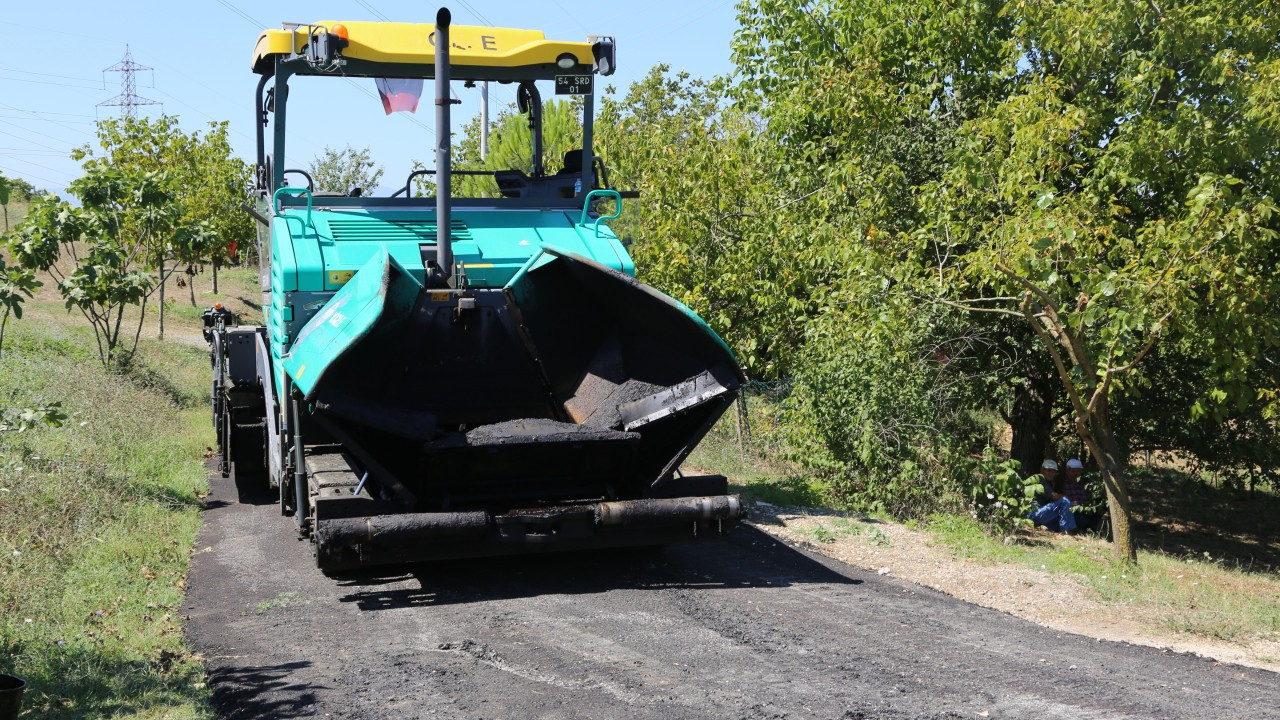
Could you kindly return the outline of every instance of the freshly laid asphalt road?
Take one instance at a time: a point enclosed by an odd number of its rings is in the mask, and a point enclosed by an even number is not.
[[[428,564],[338,577],[325,577],[274,503],[238,503],[235,483],[216,476],[188,585],[187,634],[208,665],[215,705],[226,718],[674,718],[1280,718],[1280,675],[1178,654],[1056,632],[907,583],[860,570],[783,545],[755,528],[741,525],[727,540],[673,547],[661,552],[600,553]]]

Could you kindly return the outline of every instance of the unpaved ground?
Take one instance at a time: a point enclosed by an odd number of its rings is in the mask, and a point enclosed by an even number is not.
[[[791,548],[751,526],[740,527],[724,542],[680,546],[661,553],[605,553],[424,565],[336,579],[322,576],[274,504],[238,504],[233,483],[216,477],[190,579],[186,632],[208,665],[216,705],[229,718],[335,717],[360,718],[1280,718],[1280,675],[1134,645],[1099,641],[1052,630],[899,580]]]
[[[1261,640],[1245,645],[1183,635],[1154,633],[1150,624],[1132,612],[1103,603],[1092,590],[1071,576],[1009,565],[989,565],[956,558],[947,548],[938,546],[929,534],[892,523],[877,522],[872,526],[887,539],[883,544],[870,543],[865,535],[829,538],[829,542],[812,543],[813,530],[830,519],[818,511],[777,507],[762,503],[753,509],[760,528],[777,538],[855,566],[929,587],[971,603],[1005,612],[1053,629],[1098,638],[1202,655],[1208,658],[1280,672],[1280,642]],[[1068,540],[1074,543],[1102,543],[1082,536]]]

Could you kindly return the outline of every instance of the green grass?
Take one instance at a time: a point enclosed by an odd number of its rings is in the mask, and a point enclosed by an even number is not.
[[[192,323],[198,320],[207,307],[203,306],[192,306],[186,296],[179,299],[166,298],[165,306],[166,310],[166,320],[186,321]]]
[[[889,544],[887,536],[879,529],[853,518],[837,516],[832,516],[815,521],[800,532],[814,542],[825,543],[833,543],[843,538],[865,535],[869,544]]]
[[[777,453],[758,446],[759,442],[743,444],[738,438],[733,408],[731,408],[693,452],[687,461],[688,467],[724,475],[729,479],[731,492],[739,494],[750,500],[780,506],[794,506],[833,508],[828,489],[819,482],[802,476],[796,469],[777,459]]]
[[[1137,566],[1116,561],[1109,544],[1068,539],[1061,544],[1033,535],[1030,542],[1006,543],[990,535],[969,517],[936,516],[924,527],[957,556],[989,564],[1009,564],[1070,575],[1095,591],[1101,600],[1156,629],[1188,635],[1242,643],[1258,638],[1280,639],[1280,575],[1241,571],[1210,559],[1190,557],[1182,558],[1159,552],[1140,551]]]
[[[187,568],[206,487],[203,452],[213,442],[206,409],[208,358],[200,349],[145,340],[135,361],[127,370],[108,374],[98,363],[91,333],[73,317],[53,312],[13,324],[0,363],[0,406],[21,407],[59,401],[71,418],[62,428],[44,428],[0,436],[0,670],[26,678],[30,684],[24,698],[25,718],[211,718],[207,704],[203,670],[184,643],[179,615]]]

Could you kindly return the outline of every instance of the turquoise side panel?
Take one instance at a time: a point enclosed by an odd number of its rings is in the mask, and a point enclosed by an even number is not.
[[[423,286],[384,248],[378,247],[368,260],[354,275],[302,329],[283,362],[284,369],[292,379],[295,386],[309,397],[332,363],[366,337],[385,314],[395,317],[409,315]]]
[[[272,262],[271,267],[273,292],[285,292],[297,290],[297,264],[294,253],[294,247],[287,219],[281,215],[272,219]]]
[[[284,398],[284,375],[281,363],[287,344],[283,309],[287,293],[297,290],[297,265],[288,221],[285,217],[275,216],[271,224],[271,283],[270,304],[262,309],[268,334],[276,397]]]
[[[325,273],[324,262],[318,245],[319,237],[316,227],[308,226],[306,222],[307,213],[305,209],[287,209],[277,218],[286,223],[291,239],[291,244],[297,268],[297,290],[323,290]]]

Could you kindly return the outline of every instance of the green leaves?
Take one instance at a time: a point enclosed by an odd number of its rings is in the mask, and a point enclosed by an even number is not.
[[[693,79],[658,65],[631,88],[622,102],[605,97],[597,123],[598,145],[616,187],[641,191],[639,201],[628,201],[615,229],[628,240],[641,278],[696,310],[727,340],[753,378],[774,378],[791,374],[807,320],[819,310],[812,294],[820,291],[833,258],[830,227],[824,237],[810,232],[809,218],[822,215],[820,208],[832,195],[822,190],[798,187],[773,171],[779,161],[776,149],[759,140],[760,119],[726,106],[722,84]]]
[[[800,347],[782,366],[799,377],[797,394],[813,400],[797,418],[815,447],[815,465],[870,479],[873,459],[884,476],[922,467],[928,434],[918,436],[922,448],[901,449],[863,430],[890,426],[929,393],[893,370],[893,362],[917,362],[909,348],[937,347],[966,332],[1008,338],[1040,329],[1039,344],[976,361],[948,387],[981,387],[983,376],[1012,373],[1019,362],[1048,367],[1052,352],[1064,363],[1058,380],[1096,435],[1112,420],[1127,427],[1175,429],[1198,418],[1239,418],[1242,427],[1268,428],[1238,408],[1261,404],[1272,417],[1280,413],[1280,375],[1268,361],[1280,352],[1280,255],[1275,205],[1280,189],[1280,60],[1273,7],[1248,0],[1108,4],[1079,2],[958,3],[947,0],[860,0],[819,4],[755,0],[740,4],[732,98],[757,124],[753,154],[772,169],[750,180],[759,193],[815,193],[802,202],[770,212],[746,200],[754,215],[735,229],[737,238],[767,237],[787,262],[758,259],[755,279],[738,264],[750,255],[663,249],[670,257],[648,257],[674,286],[708,260],[720,275],[689,285],[702,294],[722,280],[734,291],[758,284],[781,286],[789,271],[805,279],[802,314],[789,302],[768,318],[802,328]],[[667,183],[678,192],[709,197],[710,176],[733,176],[678,135],[665,135],[655,150],[635,148],[645,162],[690,161]],[[1188,376],[1172,403],[1155,402],[1148,380],[1172,367]],[[907,333],[912,315],[931,317],[940,306],[970,310],[963,328],[943,321]],[[759,293],[722,294],[732,324],[759,301]],[[681,95],[654,80],[651,98],[679,107]],[[976,407],[1000,411],[1007,394],[972,395]],[[1108,417],[1111,394],[1148,400],[1122,403],[1127,417]],[[768,340],[753,343],[729,330],[735,346],[759,348]],[[888,326],[902,346],[875,339]],[[692,219],[661,227],[673,236]],[[717,107],[703,112],[706,119],[725,116]],[[963,438],[962,424],[943,430]]]
[[[16,319],[22,319],[22,306],[26,299],[31,298],[42,283],[36,279],[34,271],[28,268],[7,264],[3,255],[0,253],[0,356],[3,352],[4,331],[11,314]]]
[[[143,302],[155,285],[145,271],[145,262],[156,247],[168,247],[177,234],[181,214],[168,173],[112,164],[85,156],[85,173],[70,184],[82,203],[78,208],[51,195],[36,201],[21,228],[9,238],[10,252],[25,272],[44,271],[53,274],[67,310],[79,311],[94,328],[102,362],[109,366],[122,350],[123,308]]]
[[[53,402],[43,406],[15,408],[0,408],[0,433],[9,432],[23,433],[30,429],[42,426],[54,428],[61,427],[69,417],[62,408],[60,402]]]
[[[339,192],[345,195],[358,187],[366,194],[373,192],[385,170],[373,161],[368,147],[357,150],[348,144],[342,150],[335,150],[326,146],[323,152],[310,162],[308,170],[315,184],[315,191]]]
[[[170,244],[174,237],[154,234],[145,261],[154,268],[163,260],[178,259],[192,263],[224,255],[232,242],[244,247],[252,246],[254,231],[251,218],[240,207],[250,191],[251,169],[243,160],[232,155],[226,122],[211,122],[205,132],[184,132],[172,116],[153,118],[124,118],[99,121],[96,144],[83,146],[72,153],[95,178],[82,188],[71,188],[78,195],[103,193],[100,204],[109,201],[135,203],[145,207],[152,217],[140,220],[153,228],[169,224],[184,226],[205,222],[218,239],[204,248],[204,254],[194,258],[186,248]],[[147,193],[148,197],[124,198],[119,172],[151,175],[147,184],[129,187],[128,193]],[[175,217],[159,217],[170,212]],[[146,225],[135,228],[145,232]],[[126,226],[133,218],[125,218]]]

